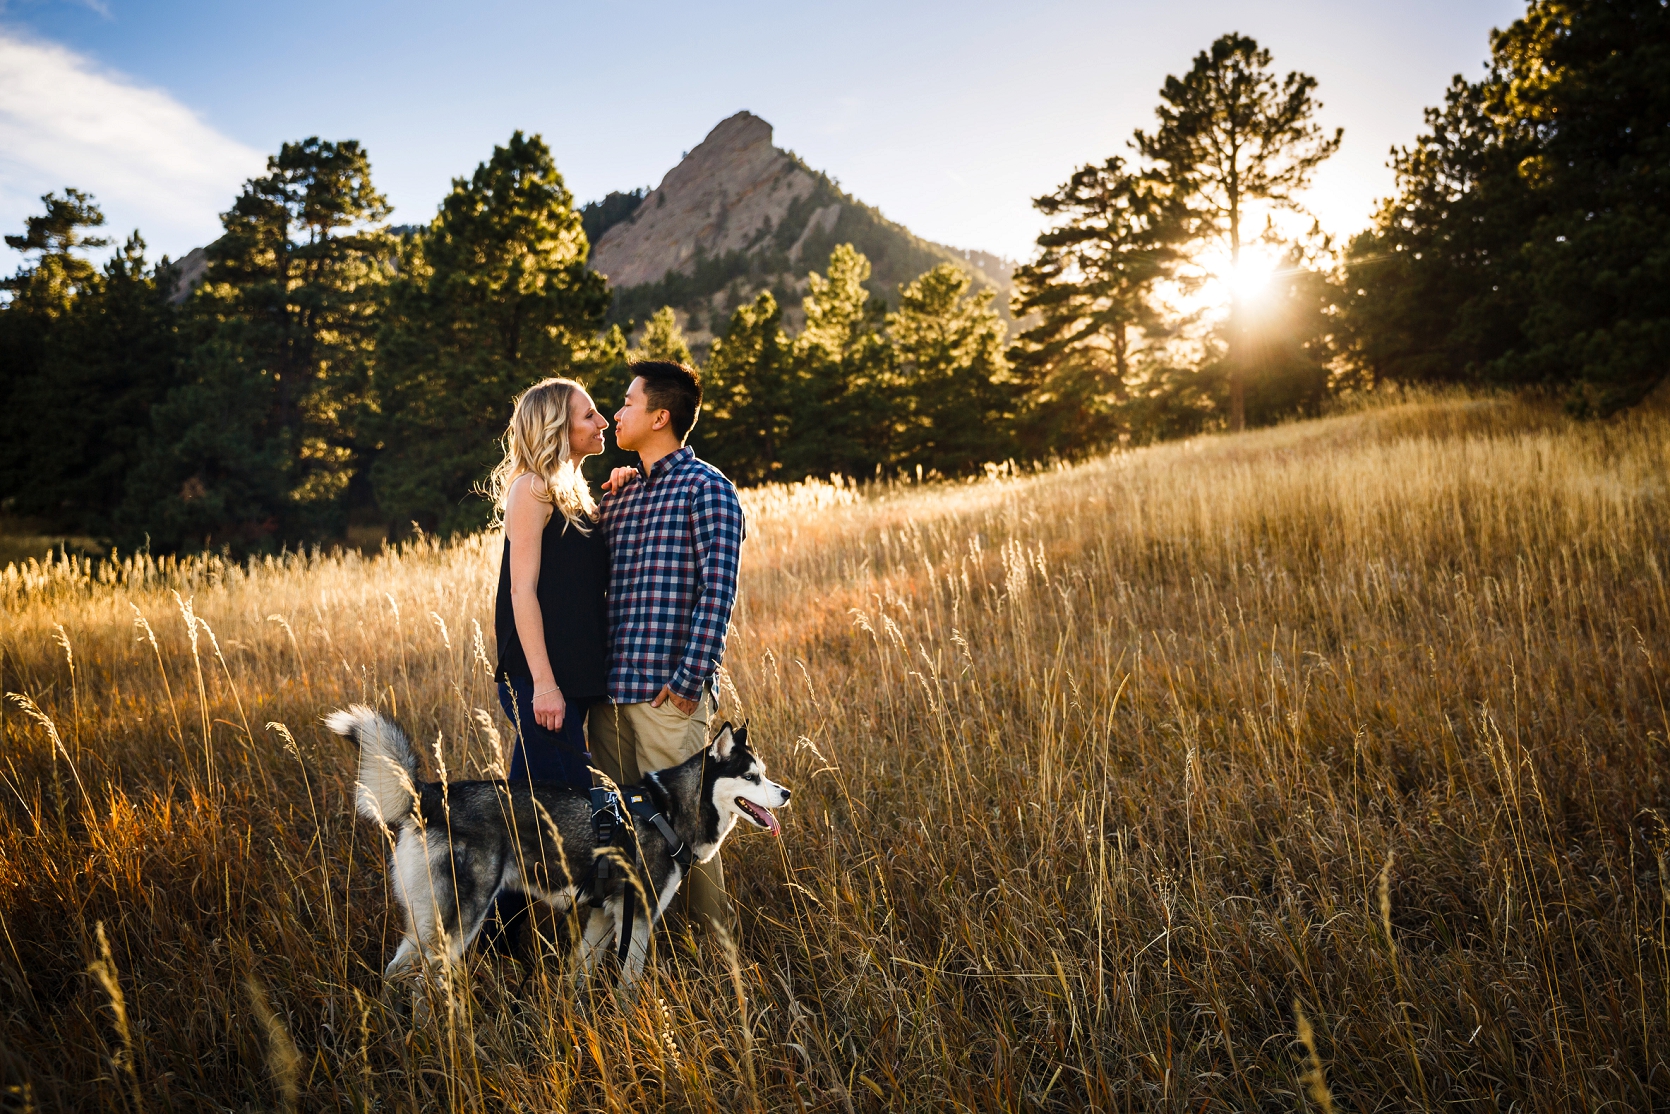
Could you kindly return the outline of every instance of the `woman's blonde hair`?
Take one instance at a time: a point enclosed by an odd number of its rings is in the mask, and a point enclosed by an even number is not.
[[[568,378],[553,377],[540,381],[518,396],[503,440],[504,457],[490,475],[490,490],[498,520],[502,522],[511,485],[522,475],[531,473],[543,481],[544,491],[535,495],[552,505],[565,519],[564,530],[570,525],[587,534],[597,519],[597,506],[579,468],[570,461],[570,417],[574,392],[584,387]]]

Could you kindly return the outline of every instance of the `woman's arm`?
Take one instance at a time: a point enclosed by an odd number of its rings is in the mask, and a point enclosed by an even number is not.
[[[532,714],[535,722],[552,731],[559,730],[565,717],[565,699],[554,679],[545,642],[543,617],[537,595],[542,549],[542,534],[555,508],[538,496],[545,488],[538,476],[525,474],[514,481],[508,494],[504,527],[509,546],[511,597],[516,630],[532,677],[534,696]]]

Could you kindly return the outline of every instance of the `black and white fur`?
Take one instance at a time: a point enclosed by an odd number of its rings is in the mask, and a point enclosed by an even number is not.
[[[566,912],[590,874],[597,845],[588,795],[559,785],[510,785],[503,781],[421,782],[417,755],[401,729],[369,707],[356,705],[325,717],[329,729],[355,740],[361,749],[355,802],[360,816],[384,825],[393,835],[391,870],[396,895],[407,916],[406,936],[384,973],[391,980],[416,963],[455,963],[480,930],[501,890],[516,889]],[[711,744],[678,766],[654,772],[622,791],[646,793],[700,863],[712,859],[739,818],[776,835],[781,827],[770,810],[787,805],[791,791],[765,777],[765,764],[748,748],[745,729],[725,724]],[[641,973],[652,927],[645,905],[658,922],[676,893],[684,874],[659,831],[645,823],[635,837],[626,835],[623,848],[645,896],[637,904],[620,984],[627,987]],[[610,872],[601,908],[591,908],[579,948],[580,972],[589,973],[610,941],[618,949],[626,874],[618,866]]]

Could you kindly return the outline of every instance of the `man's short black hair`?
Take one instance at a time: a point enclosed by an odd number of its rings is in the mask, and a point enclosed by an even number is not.
[[[631,375],[643,380],[646,399],[652,410],[666,409],[669,413],[669,425],[682,444],[695,424],[702,398],[702,389],[698,373],[693,369],[680,363],[669,361],[638,361],[629,364],[628,370]]]

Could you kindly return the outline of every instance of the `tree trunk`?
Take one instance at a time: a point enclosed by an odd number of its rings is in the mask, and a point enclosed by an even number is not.
[[[1227,359],[1229,371],[1230,405],[1230,427],[1232,432],[1242,432],[1245,427],[1245,381],[1244,376],[1246,357],[1243,316],[1239,296],[1232,301]]]
[[[1245,345],[1242,299],[1236,286],[1232,284],[1228,350],[1229,380],[1231,403],[1231,431],[1240,433],[1245,427],[1244,382],[1246,343]],[[1229,229],[1231,244],[1231,273],[1236,284],[1240,282],[1239,265],[1241,253],[1239,187],[1236,165],[1232,158],[1229,188]]]

